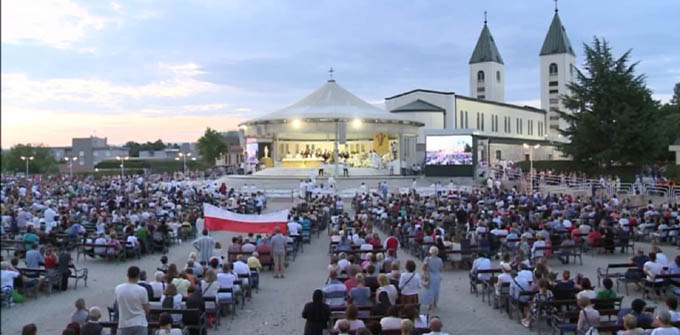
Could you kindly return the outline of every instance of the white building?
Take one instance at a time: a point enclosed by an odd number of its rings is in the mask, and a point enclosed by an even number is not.
[[[562,139],[556,127],[564,129],[566,125],[554,110],[564,110],[558,96],[569,93],[566,87],[575,78],[575,55],[556,11],[540,52],[538,62],[541,68],[541,76],[540,80],[542,109],[505,103],[505,84],[504,61],[488,26],[485,22],[469,62],[469,97],[451,92],[417,89],[385,98],[386,109],[391,113],[398,113],[404,118],[421,122],[426,125],[418,130],[415,163],[423,162],[425,155],[425,136],[436,134],[470,134],[477,138],[478,161],[492,164],[501,160],[519,161],[529,159],[529,152],[522,144],[541,145],[533,154],[535,160],[550,160],[563,158],[553,143]]]

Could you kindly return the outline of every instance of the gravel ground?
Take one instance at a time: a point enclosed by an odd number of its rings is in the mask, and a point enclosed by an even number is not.
[[[301,334],[304,328],[304,320],[300,317],[304,303],[310,301],[313,290],[323,286],[329,261],[327,251],[329,239],[325,231],[318,238],[313,238],[311,244],[305,245],[304,250],[287,269],[285,279],[274,279],[271,272],[265,271],[261,276],[261,288],[243,308],[239,307],[234,321],[228,315],[217,330],[209,330],[209,334]],[[50,296],[41,295],[37,300],[33,298],[12,308],[2,308],[1,323],[1,334],[19,334],[22,326],[28,323],[36,323],[40,334],[60,334],[70,318],[75,300],[81,297],[85,299],[87,306],[100,306],[104,311],[113,303],[113,290],[116,285],[125,281],[126,268],[131,265],[137,265],[152,275],[159,262],[160,254],[155,254],[124,263],[112,263],[100,260],[79,261],[76,266],[89,268],[88,287],[70,288],[67,292],[55,293]],[[434,313],[443,319],[445,331],[454,334],[528,334],[528,330],[521,326],[516,319],[511,320],[505,315],[487,305],[481,298],[469,293],[468,276],[466,271],[446,269],[443,273],[439,310]],[[622,255],[618,253],[614,255],[583,255],[584,265],[561,265],[557,260],[551,260],[552,271],[571,270],[573,278],[577,273],[583,273],[596,283],[596,269],[610,263],[626,261],[631,254]],[[190,243],[185,242],[181,245],[172,247],[168,255],[171,261],[184,266],[188,254],[193,250]],[[213,236],[227,248],[233,233],[214,231]],[[290,207],[290,201],[272,200],[269,205],[269,211]],[[274,187],[297,187],[297,181],[276,181]],[[666,246],[664,251],[670,260],[680,253],[677,249]],[[409,186],[411,181],[407,180],[390,180],[390,186]],[[639,292],[632,290],[625,299],[624,306],[629,305],[632,298],[639,297]],[[343,181],[341,189],[358,186],[361,181]],[[255,181],[256,187],[272,186],[272,181]],[[400,251],[400,258],[411,258],[405,252]],[[650,245],[640,243],[647,251]]]

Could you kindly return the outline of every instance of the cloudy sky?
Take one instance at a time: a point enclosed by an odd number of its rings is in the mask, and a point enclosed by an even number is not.
[[[131,140],[195,141],[207,126],[222,130],[236,129],[237,122],[293,103],[328,80],[328,68],[334,67],[338,83],[371,103],[381,104],[385,97],[416,88],[452,91],[468,95],[468,61],[483,23],[483,10],[488,10],[490,28],[506,64],[506,101],[536,105],[540,104],[538,54],[553,14],[553,0],[499,1],[311,0],[240,1],[236,0],[150,1],[2,0],[1,61],[2,68],[1,139],[3,148],[19,143],[43,143],[47,145],[70,145],[70,138],[94,135],[109,138],[109,143],[118,144]],[[632,59],[640,62],[638,70],[647,75],[647,83],[659,100],[668,101],[674,84],[680,81],[679,0],[629,1],[562,0],[559,4],[561,17],[581,64],[584,44],[596,36],[606,37],[617,55],[632,47]]]

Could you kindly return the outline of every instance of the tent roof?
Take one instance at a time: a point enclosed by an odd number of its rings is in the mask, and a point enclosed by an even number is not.
[[[393,115],[384,110],[370,104],[348,91],[336,83],[335,80],[329,80],[323,85],[301,100],[291,105],[248,122],[268,121],[275,120],[306,119],[320,118],[327,119],[352,119],[399,120],[400,118]]]

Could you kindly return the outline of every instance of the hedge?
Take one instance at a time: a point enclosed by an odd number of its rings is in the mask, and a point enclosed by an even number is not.
[[[184,166],[183,160],[126,160],[124,166],[126,171],[134,169],[136,170],[149,169],[152,173],[163,172],[173,172],[182,171]],[[120,169],[121,162],[117,160],[106,160],[98,163],[95,168],[104,170],[105,169]],[[198,161],[191,161],[187,160],[186,164],[188,169],[200,168],[202,164]]]

